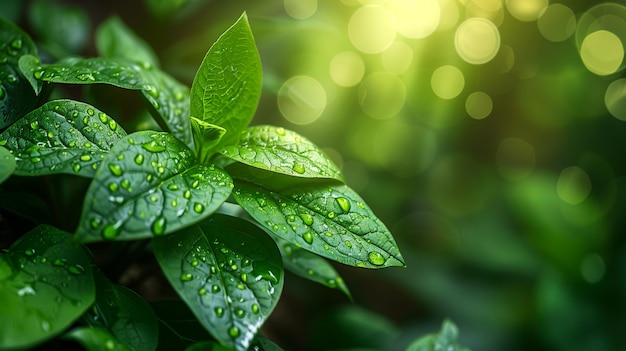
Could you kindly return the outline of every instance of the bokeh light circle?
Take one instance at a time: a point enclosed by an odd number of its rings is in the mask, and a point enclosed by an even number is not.
[[[283,5],[286,13],[291,17],[297,19],[306,19],[312,16],[316,13],[318,4],[316,0],[285,0]]]
[[[599,30],[586,36],[582,43],[580,50],[580,56],[586,68],[593,73],[601,76],[613,74],[618,71],[623,62],[624,54],[624,48],[619,37],[613,33],[605,30]]]
[[[585,257],[581,263],[581,274],[586,281],[591,284],[599,282],[605,276],[606,266],[604,260],[600,255],[596,254],[590,254]]]
[[[533,146],[523,139],[513,137],[511,138],[507,138],[501,141],[496,152],[496,164],[499,172],[502,177],[510,181],[519,181],[529,176],[535,168],[536,161],[535,150]]]
[[[360,51],[364,53],[373,54],[382,52],[390,46],[394,41],[396,36],[395,21],[391,11],[385,7],[378,5],[369,5],[358,8],[352,15],[348,24],[348,35],[352,44]]]
[[[469,116],[475,119],[483,119],[490,115],[492,111],[493,107],[493,103],[491,97],[487,94],[483,92],[474,92],[469,95],[466,100],[465,107],[467,112]]]
[[[391,7],[395,20],[396,29],[402,35],[408,38],[415,39],[425,38],[434,32],[437,28],[439,24],[441,15],[441,9],[437,0],[396,0],[392,3]]]
[[[363,78],[365,70],[365,64],[361,56],[354,52],[350,51],[345,51],[335,55],[331,60],[329,67],[329,72],[332,80],[339,86],[348,87],[354,86],[361,82]]]
[[[452,99],[458,96],[463,90],[465,83],[465,79],[463,74],[456,66],[446,65],[438,68],[434,71],[431,77],[431,87],[437,96],[443,99]]]
[[[625,67],[626,63],[623,59],[623,53],[626,46],[626,6],[615,3],[603,3],[593,7],[580,16],[576,30],[576,44],[582,59],[585,64],[593,73],[601,75],[611,74],[621,70]],[[619,67],[615,67],[619,61]]]
[[[279,109],[284,118],[293,123],[301,125],[310,124],[320,117],[325,109],[327,101],[325,91],[321,84],[313,78],[308,76],[294,76],[286,81],[281,87],[278,94],[277,101]]]
[[[574,205],[581,203],[588,197],[591,191],[592,187],[591,181],[587,173],[579,167],[575,166],[571,166],[563,169],[560,174],[557,184],[557,192],[559,197],[565,202]]]
[[[615,81],[610,84],[607,89],[605,95],[605,104],[610,114],[614,117],[622,121],[626,121],[626,78],[622,78]]]
[[[550,0],[506,0],[505,4],[507,9],[511,15],[515,18],[520,21],[528,22],[533,21],[538,19],[542,13],[548,6]]]
[[[465,61],[472,64],[483,64],[493,59],[496,55],[500,47],[500,35],[497,27],[490,21],[484,18],[476,17],[468,19],[461,24],[458,28],[455,35],[455,45],[456,51],[461,58]]]
[[[562,4],[550,4],[537,20],[538,28],[543,37],[552,42],[559,42],[567,40],[576,31],[576,18],[574,12],[568,7]]]
[[[358,97],[359,103],[363,111],[368,115],[374,118],[381,119],[385,119],[393,117],[401,110],[405,103],[406,99],[406,90],[404,82],[395,75],[385,72],[374,72],[366,77],[362,82],[358,90]]]
[[[381,59],[383,68],[388,72],[394,74],[399,75],[405,73],[411,65],[413,58],[413,49],[408,45],[402,42],[395,42],[386,50],[381,54]]]

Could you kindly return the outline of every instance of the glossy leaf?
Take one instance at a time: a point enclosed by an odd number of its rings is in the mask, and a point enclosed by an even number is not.
[[[281,127],[263,125],[251,127],[244,131],[238,144],[227,146],[220,150],[223,155],[247,165],[269,171],[298,177],[335,179],[343,183],[343,176],[340,170],[320,149],[307,139],[292,131],[286,130]]]
[[[82,327],[73,330],[64,335],[64,338],[78,342],[88,351],[132,351],[132,349],[125,345],[125,344],[118,340],[106,330],[100,328],[86,327]]]
[[[86,242],[102,240],[130,240],[167,234],[197,222],[213,213],[228,197],[232,188],[232,179],[223,171],[216,167],[196,164],[192,151],[178,139],[167,133],[162,132],[142,131],[130,135],[116,144],[102,162],[87,192],[77,233],[80,240]]]
[[[88,324],[94,327],[99,327],[108,331],[117,339],[134,351],[156,351],[158,340],[158,322],[155,314],[150,305],[143,298],[133,291],[125,287],[111,283],[102,273],[97,272],[95,276],[97,291],[95,304],[85,318]]]
[[[14,173],[16,166],[15,158],[10,152],[10,151],[5,148],[0,146],[0,184],[8,178]]]
[[[219,37],[206,54],[193,80],[191,91],[191,101],[190,114],[206,122],[223,127],[227,131],[220,142],[221,146],[236,144],[242,130],[246,127],[252,118],[257,106],[261,92],[262,72],[260,61],[253,36],[245,12],[235,24]]]
[[[38,38],[38,44],[49,54],[57,58],[60,58],[78,54],[83,49],[89,38],[90,34],[90,23],[89,18],[85,11],[79,7],[73,6],[64,6],[45,0],[39,0],[31,2],[28,13],[30,29],[35,33],[34,37]]]
[[[448,320],[445,320],[442,325],[441,331],[439,333],[425,336],[413,342],[407,347],[406,351],[436,351],[440,350],[453,351],[470,351],[469,349],[461,346],[457,343],[458,335],[458,329],[455,324]]]
[[[316,254],[345,264],[359,267],[380,268],[391,266],[404,266],[403,259],[390,232],[380,220],[376,217],[358,194],[345,185],[311,185],[291,188],[280,191],[270,191],[260,186],[244,182],[237,182],[233,195],[237,202],[257,221],[276,236]]]
[[[247,350],[253,338],[278,301],[283,286],[283,272],[280,254],[273,240],[259,228],[251,223],[239,218],[215,214],[207,220],[169,236],[154,238],[154,252],[160,265],[171,284],[207,330],[219,341],[240,351]]]
[[[150,46],[142,39],[135,34],[130,28],[125,25],[119,17],[113,16],[104,21],[98,28],[96,34],[96,46],[101,56],[112,58],[120,58],[139,63],[145,66],[151,66],[158,67],[159,63],[156,55]]]
[[[21,56],[29,54],[36,54],[37,52],[35,45],[26,33],[9,22],[0,17],[0,129],[4,128],[23,116],[36,105],[37,99],[27,80],[20,72],[18,63]]]
[[[257,336],[254,341],[249,350],[252,351],[282,351],[284,350],[271,341],[261,336]]]
[[[283,257],[283,261],[285,269],[301,277],[341,291],[351,298],[351,295],[347,286],[341,277],[331,264],[321,257],[284,240],[279,238],[274,238],[277,243]]]
[[[53,64],[41,64],[34,56],[25,56],[20,59],[20,70],[29,80],[38,94],[41,89],[41,82],[72,84],[107,84],[131,90],[140,90],[148,105],[162,127],[170,131],[192,148],[193,142],[189,122],[189,89],[165,73],[153,67],[151,63],[144,62],[140,64],[120,58],[69,58]]]
[[[42,225],[27,233],[12,245],[6,254],[0,252],[0,300],[4,306],[0,309],[0,348],[9,348],[28,347],[41,342],[57,334],[69,326],[87,310],[94,301],[95,287],[91,270],[91,264],[85,250],[73,240],[70,234],[50,226]]]
[[[69,100],[55,100],[47,103],[22,118],[0,134],[0,143],[12,152],[17,162],[16,175],[22,175],[33,176],[60,173],[74,174],[89,177],[93,177],[99,164],[115,143],[125,137],[126,133],[113,119],[90,105],[80,102]]]
[[[226,131],[225,129],[219,126],[211,124],[191,116],[191,124],[193,133],[195,149],[198,160],[203,163],[211,162],[209,161],[215,146],[219,143]]]

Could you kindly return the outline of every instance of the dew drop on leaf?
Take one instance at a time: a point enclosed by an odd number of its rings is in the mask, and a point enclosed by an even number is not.
[[[27,256],[31,256],[35,254],[35,249],[27,249],[26,251],[25,249],[25,253]]]
[[[150,152],[156,153],[164,151],[166,148],[165,146],[153,140],[151,142],[143,144],[142,147],[146,150]]]
[[[221,307],[216,307],[214,310],[215,313],[218,318],[221,318],[222,317],[224,313],[224,309]]]
[[[183,273],[180,278],[181,281],[186,282],[191,281],[193,279],[193,275],[190,273]]]
[[[295,163],[292,168],[293,171],[299,174],[303,174],[305,171],[305,169],[303,165],[298,163]]]
[[[259,313],[259,306],[257,304],[253,304],[251,307],[252,312],[255,314]]]
[[[240,329],[235,326],[231,326],[233,327],[229,328],[228,332],[231,337],[236,338],[240,335]]]
[[[306,225],[312,225],[313,221],[313,217],[310,214],[306,213],[302,213],[304,214],[300,214],[300,217]]]
[[[115,224],[110,224],[105,227],[102,232],[102,237],[109,240],[114,239],[118,236],[119,236],[121,227],[121,223],[113,223]]]
[[[235,308],[234,312],[236,317],[241,318],[245,317],[245,311],[243,309],[239,308]]]
[[[151,227],[152,233],[155,235],[160,235],[164,234],[166,226],[166,218],[163,216],[158,216],[152,224]]]
[[[222,290],[221,289],[218,285],[213,285],[211,289],[212,291],[212,293],[218,293]]]
[[[206,294],[207,292],[208,291],[204,288],[202,288],[198,290],[198,295],[202,296]]]
[[[341,197],[337,198],[336,197],[336,201],[342,210],[342,211],[346,213],[350,211],[351,205],[348,199]]]
[[[304,241],[308,243],[308,244],[312,244],[314,236],[312,232],[308,231],[304,233],[303,236]]]
[[[90,155],[86,154],[82,155],[81,154],[80,159],[81,161],[86,162],[90,161],[92,159]]]
[[[142,154],[137,154],[134,159],[134,160],[137,165],[139,165],[143,164],[144,160],[144,155]]]
[[[385,263],[385,259],[380,253],[376,252],[370,252],[368,255],[368,261],[372,264],[378,266],[380,266],[384,264]]]
[[[331,211],[331,213],[330,211],[327,215],[329,219],[330,217],[331,219],[335,217],[335,213]]]
[[[108,167],[111,173],[115,176],[119,176],[123,175],[123,171],[122,167],[116,164],[109,164]]]

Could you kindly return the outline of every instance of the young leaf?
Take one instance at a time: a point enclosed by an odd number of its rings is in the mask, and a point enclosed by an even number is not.
[[[15,158],[10,151],[5,148],[0,146],[0,184],[8,178],[14,173],[16,166]]]
[[[78,342],[88,351],[132,351],[129,347],[117,339],[107,331],[99,328],[86,327],[82,327],[73,330],[65,334],[63,338]]]
[[[241,131],[246,127],[254,115],[261,94],[262,72],[259,56],[245,12],[235,24],[219,37],[206,54],[193,80],[191,91],[191,101],[190,114],[208,123],[223,127],[227,131],[218,145],[224,146],[236,143]]]
[[[158,340],[158,322],[155,314],[151,307],[143,298],[133,291],[122,286],[111,283],[101,272],[95,272],[95,278],[97,291],[95,303],[91,310],[84,318],[88,324],[94,327],[100,327],[106,330],[134,351],[156,351]]]
[[[469,349],[461,346],[457,343],[458,333],[458,329],[455,324],[448,320],[445,320],[442,325],[441,331],[439,333],[425,336],[418,339],[413,342],[407,347],[406,351],[436,351],[440,350],[455,351],[470,351]]]
[[[278,127],[262,125],[248,128],[244,131],[238,144],[227,146],[220,150],[220,153],[230,158],[250,166],[273,172],[299,177],[316,178],[327,178],[344,182],[343,176],[339,168],[316,146],[310,141],[294,132]]]
[[[210,158],[213,150],[226,132],[226,130],[219,126],[211,124],[191,116],[191,124],[193,132],[194,142],[197,159],[202,163],[206,163],[210,162]]]
[[[107,84],[131,90],[140,90],[143,96],[148,102],[153,111],[159,118],[160,124],[191,147],[193,143],[189,122],[189,89],[165,73],[145,63],[140,64],[117,58],[69,58],[54,64],[40,64],[37,58],[30,56],[24,56],[20,61],[20,70],[29,80],[38,94],[41,89],[41,82],[72,84]]]
[[[15,157],[17,162],[16,175],[34,176],[61,173],[75,174],[92,178],[98,166],[104,157],[116,142],[126,136],[126,132],[112,119],[104,113],[85,103],[69,100],[55,100],[47,103],[37,109],[32,111],[0,134],[0,141]]]
[[[18,65],[18,60],[22,55],[33,54],[37,53],[35,45],[26,33],[9,22],[0,17],[0,129],[4,128],[12,123],[21,117],[29,111],[36,105],[37,99],[26,78],[20,72]]]
[[[316,255],[282,239],[274,237],[274,239],[277,243],[282,255],[285,268],[291,272],[301,277],[341,291],[351,298],[351,295],[347,286],[341,277],[328,261],[317,255]]]
[[[213,213],[229,196],[233,185],[229,175],[217,167],[196,164],[192,151],[178,139],[167,133],[162,132],[142,131],[129,135],[116,144],[102,162],[87,192],[77,233],[79,240],[86,242],[101,240],[131,240],[167,234],[197,222]]]
[[[59,333],[70,325],[85,312],[94,301],[95,289],[90,262],[85,250],[73,240],[70,234],[49,226],[41,225],[27,233],[11,246],[7,254],[0,253],[0,300],[4,306],[0,309],[0,348],[23,348],[37,344]]]
[[[129,28],[125,25],[119,17],[113,16],[104,21],[98,28],[96,34],[96,46],[99,52],[103,57],[116,58],[120,58],[139,63],[146,67],[154,66],[158,67],[159,63],[156,55],[150,46],[144,40],[139,37]]]
[[[280,254],[273,240],[259,228],[251,223],[239,218],[215,214],[207,220],[172,235],[154,238],[154,253],[161,267],[171,284],[181,297],[189,306],[203,326],[221,343],[233,347],[239,351],[246,351],[253,338],[278,301],[283,286],[283,272]]]
[[[310,185],[290,188],[280,191],[271,191],[260,186],[244,182],[237,182],[233,195],[237,202],[258,222],[275,235],[287,241],[319,255],[345,264],[359,267],[380,268],[391,266],[404,266],[403,259],[391,234],[385,226],[372,212],[358,194],[345,185]]]

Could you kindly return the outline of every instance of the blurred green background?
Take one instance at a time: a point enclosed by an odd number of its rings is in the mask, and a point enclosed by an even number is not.
[[[94,1],[5,1],[3,15],[26,27],[50,59],[70,53],[94,57],[93,33],[99,22],[115,14],[156,50],[164,69],[189,86],[209,45],[243,12],[247,11],[263,63],[265,88],[253,124],[273,124],[297,131],[319,145],[342,167],[349,185],[359,192],[394,234],[408,267],[371,271],[335,265],[353,293],[353,303],[340,293],[288,275],[282,300],[263,332],[287,350],[401,350],[414,338],[437,330],[447,316],[459,326],[461,343],[474,350],[626,350],[626,243],[624,239],[626,199],[626,88],[624,52],[626,45],[626,5],[601,1],[495,0],[195,0]],[[116,118],[130,119],[140,112],[120,103],[116,111],[105,111]],[[60,48],[50,37],[56,35],[68,38]],[[51,7],[37,15],[36,7]]]

